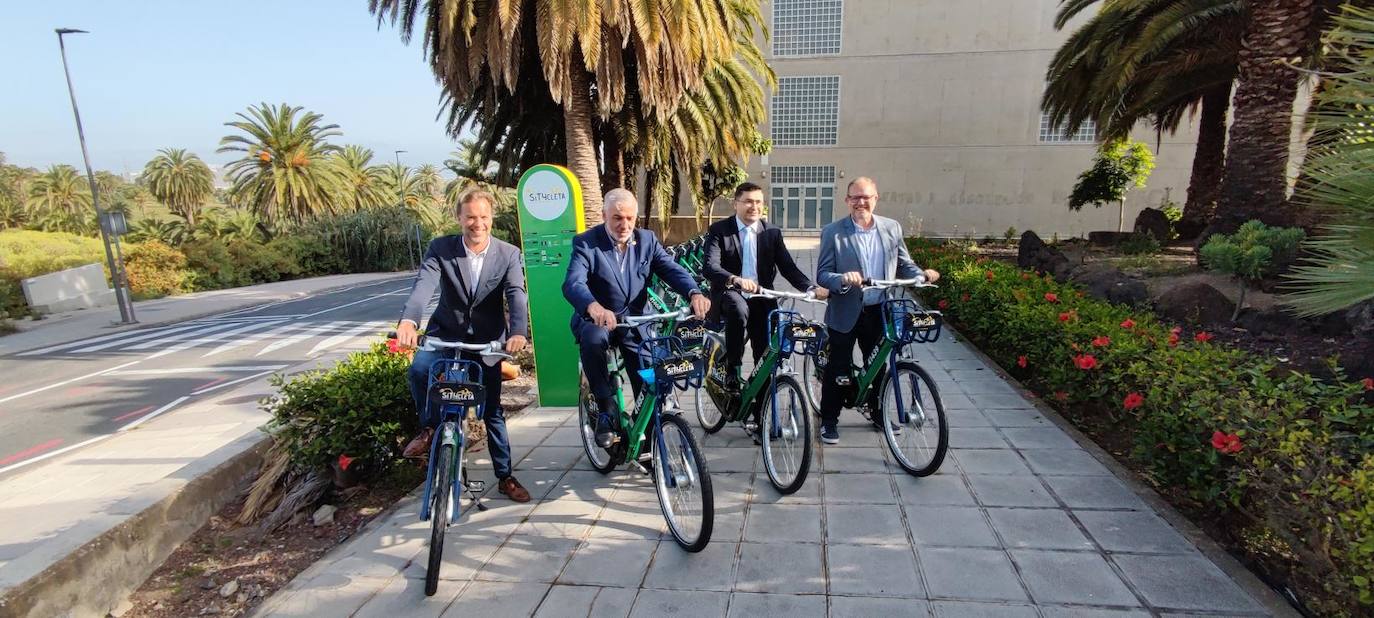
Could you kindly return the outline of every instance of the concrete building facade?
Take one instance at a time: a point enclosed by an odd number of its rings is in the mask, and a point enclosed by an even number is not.
[[[843,197],[848,181],[860,175],[876,179],[881,195],[879,212],[901,222],[909,235],[1000,237],[1010,228],[1064,237],[1117,228],[1118,210],[1115,204],[1072,213],[1066,204],[1078,174],[1089,166],[1096,146],[1093,127],[1069,136],[1048,126],[1040,109],[1046,66],[1074,25],[1057,32],[1052,25],[1059,0],[772,0],[763,5],[772,36],[766,49],[781,84],[769,97],[770,119],[761,131],[775,143],[771,154],[751,160],[748,173],[770,193],[770,221],[799,232],[814,230],[848,213]],[[1137,135],[1157,153],[1157,166],[1146,187],[1129,192],[1125,216],[1128,230],[1140,209],[1168,200],[1183,203],[1196,138],[1191,126],[1157,144],[1155,134],[1146,128]]]

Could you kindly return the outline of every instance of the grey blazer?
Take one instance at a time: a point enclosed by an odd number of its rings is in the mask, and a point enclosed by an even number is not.
[[[470,260],[460,234],[436,238],[430,243],[401,317],[419,324],[422,313],[437,287],[440,293],[438,304],[427,325],[427,334],[444,340],[478,343],[500,340],[512,335],[527,335],[528,327],[527,297],[521,252],[515,246],[492,237],[474,293],[469,293],[471,278]]]
[[[843,273],[854,271],[863,271],[862,260],[853,239],[857,227],[850,216],[824,226],[821,235],[820,253],[817,263],[816,283],[831,291],[825,314],[825,321],[828,327],[840,332],[848,333],[853,329],[862,310],[862,290],[857,287],[849,287],[842,284]],[[874,215],[875,221],[886,258],[885,273],[879,279],[912,278],[923,271],[914,263],[904,243],[901,225],[893,219]]]

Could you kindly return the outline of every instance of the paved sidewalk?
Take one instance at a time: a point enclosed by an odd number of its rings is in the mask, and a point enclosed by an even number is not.
[[[799,493],[784,498],[770,485],[757,448],[737,425],[702,438],[714,487],[715,528],[710,545],[700,554],[685,554],[668,535],[649,477],[620,469],[605,477],[590,468],[581,452],[575,410],[537,409],[510,421],[517,476],[535,498],[527,505],[514,504],[495,492],[488,462],[476,459],[474,473],[488,479],[487,512],[468,511],[447,534],[440,588],[433,598],[422,595],[429,526],[418,519],[417,494],[305,572],[258,609],[261,616],[788,616],[1002,616],[1295,615],[1248,573],[1223,558],[1234,579],[1165,518],[1182,521],[1156,498],[1102,463],[1111,459],[1093,445],[1086,449],[948,329],[938,342],[914,348],[913,354],[938,383],[950,425],[951,452],[938,474],[918,479],[897,468],[880,436],[853,410],[841,413],[841,445],[823,447],[817,441],[810,475]],[[816,239],[787,239],[803,272],[814,272]]]
[[[120,318],[119,307],[112,306],[54,314],[42,320],[21,319],[14,322],[21,332],[0,337],[0,354],[8,354],[41,347],[57,345],[98,335],[103,335],[187,320],[228,311],[296,299],[325,291],[391,279],[409,279],[414,273],[363,273],[290,280],[229,289],[209,291],[136,302],[133,309],[138,323],[130,325],[116,325]]]

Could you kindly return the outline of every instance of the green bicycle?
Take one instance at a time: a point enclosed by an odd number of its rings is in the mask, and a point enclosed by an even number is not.
[[[727,387],[724,337],[720,333],[707,332],[708,348],[705,388],[715,405],[713,412],[697,414],[706,433],[716,433],[728,422],[740,422],[761,446],[764,466],[770,481],[779,492],[785,495],[795,493],[804,483],[810,467],[812,443],[811,420],[803,388],[789,361],[793,354],[808,356],[818,354],[825,344],[826,331],[822,324],[808,320],[797,312],[779,308],[768,315],[769,347],[739,391]],[[758,292],[744,296],[825,304],[811,293],[792,293],[759,288]]]
[[[884,337],[858,371],[851,365],[847,374],[839,377],[838,382],[845,392],[843,406],[857,409],[882,429],[885,440],[896,461],[907,473],[920,477],[932,474],[940,468],[948,448],[948,430],[944,409],[935,383],[926,370],[902,352],[910,344],[932,342],[938,339],[943,321],[941,312],[922,309],[912,298],[892,298],[889,291],[900,288],[936,287],[925,283],[924,277],[902,280],[865,280],[862,288],[884,290],[882,312],[884,323]],[[803,370],[815,375],[817,385],[823,382],[826,364],[829,360],[827,350],[814,357],[815,361]],[[879,395],[878,409],[873,409],[869,401],[874,387]],[[812,391],[813,407],[819,412],[819,393]]]
[[[618,411],[616,430],[619,440],[606,450],[596,443],[596,424],[599,410],[583,373],[578,404],[582,443],[586,456],[594,469],[605,474],[626,462],[652,476],[661,510],[677,543],[689,552],[700,552],[709,542],[713,526],[713,491],[704,453],[697,444],[689,425],[677,413],[665,413],[665,401],[672,390],[700,389],[704,364],[698,350],[686,350],[678,336],[646,338],[641,344],[641,359],[647,361],[639,372],[643,385],[635,406],[628,406],[622,375],[627,367],[615,346],[610,349],[608,363]],[[616,328],[629,328],[668,321],[680,322],[692,314],[684,308],[673,312],[641,316],[628,316]]]

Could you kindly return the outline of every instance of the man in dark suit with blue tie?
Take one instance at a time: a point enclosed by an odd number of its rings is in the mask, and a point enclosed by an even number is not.
[[[574,237],[572,257],[562,290],[574,310],[571,328],[580,349],[582,369],[599,408],[596,439],[599,446],[609,448],[618,440],[613,421],[616,413],[607,364],[610,345],[618,346],[627,365],[632,386],[638,394],[640,360],[638,344],[643,338],[633,329],[615,329],[622,316],[644,314],[648,298],[648,278],[654,274],[687,299],[696,317],[703,318],[711,305],[687,271],[673,261],[657,238],[649,231],[635,228],[638,212],[637,200],[630,191],[617,188],[607,193],[604,200],[604,223]]]
[[[825,288],[817,287],[797,266],[783,240],[782,230],[762,219],[765,195],[761,186],[747,181],[736,188],[733,200],[736,216],[712,224],[708,231],[703,272],[711,284],[713,304],[720,313],[725,323],[727,379],[737,386],[742,362],[746,332],[756,362],[763,356],[769,344],[768,315],[779,306],[776,300],[758,297],[745,299],[742,294],[756,292],[760,287],[772,289],[777,275],[781,274],[795,288],[802,291],[814,290],[818,299],[826,299],[829,293]]]
[[[440,291],[439,302],[427,325],[427,335],[446,341],[485,343],[505,339],[505,351],[513,354],[527,346],[528,314],[523,265],[519,249],[490,235],[495,198],[487,191],[475,190],[462,195],[457,215],[464,232],[461,236],[442,236],[431,241],[397,327],[398,344],[414,348],[418,338],[418,323],[436,288]],[[463,351],[462,357],[483,364],[483,380],[486,397],[483,415],[498,491],[517,502],[528,502],[531,496],[512,475],[510,446],[500,401],[502,381],[500,362],[488,364],[481,356]],[[428,452],[439,417],[427,408],[428,370],[437,359],[452,358],[452,350],[416,350],[409,372],[410,388],[419,413],[422,432],[404,448],[406,457],[424,457]]]

